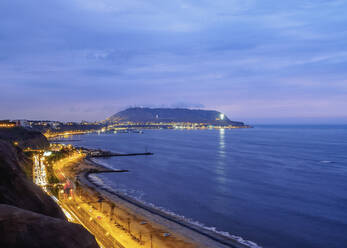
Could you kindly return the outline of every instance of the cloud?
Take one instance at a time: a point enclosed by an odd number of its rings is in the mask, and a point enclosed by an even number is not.
[[[200,103],[196,103],[182,102],[176,102],[178,103],[174,103],[170,105],[170,107],[175,108],[196,108],[201,109],[205,108],[205,105]]]
[[[333,103],[319,112],[321,100],[338,98],[346,92],[345,79],[347,75],[346,17],[347,3],[341,0],[280,1],[228,0],[209,1],[205,0],[142,1],[136,0],[89,0],[15,1],[0,1],[0,14],[2,18],[0,25],[0,107],[8,102],[17,102],[9,112],[4,106],[0,108],[0,118],[14,118],[18,115],[23,116],[27,113],[34,113],[39,118],[55,117],[40,106],[53,106],[59,119],[97,119],[110,114],[111,110],[103,107],[109,105],[120,110],[123,106],[146,103],[156,105],[219,108],[231,116],[237,113],[241,118],[268,116],[276,117],[277,99],[301,103],[301,109],[291,104],[286,107],[304,114],[311,112],[317,117],[328,118],[339,109]],[[80,106],[73,116],[70,111],[71,105]],[[268,106],[255,111],[254,104]],[[347,103],[339,102],[340,106],[347,108]],[[306,104],[305,98],[310,98],[310,104]],[[238,111],[241,102],[245,105]]]

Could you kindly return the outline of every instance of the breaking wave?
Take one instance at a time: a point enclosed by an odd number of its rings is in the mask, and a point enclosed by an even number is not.
[[[327,164],[330,163],[336,163],[334,161],[324,160],[318,162],[323,163]]]
[[[101,159],[91,158],[89,159],[94,163],[98,165],[100,165],[109,169],[117,169],[113,167],[109,164],[105,162],[103,162],[105,161]]]

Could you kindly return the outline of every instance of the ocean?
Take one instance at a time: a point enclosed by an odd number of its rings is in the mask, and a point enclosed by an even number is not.
[[[112,134],[90,134],[72,138],[73,145],[125,153],[150,151],[154,156],[116,157],[97,159],[99,163],[115,169],[128,169],[129,173],[97,174],[98,179],[116,191],[126,194],[170,213],[181,216],[204,227],[231,235],[235,235],[251,241],[262,247],[273,248],[340,248],[347,247],[347,126],[257,126],[251,129],[191,130],[144,130],[143,134],[132,133]]]

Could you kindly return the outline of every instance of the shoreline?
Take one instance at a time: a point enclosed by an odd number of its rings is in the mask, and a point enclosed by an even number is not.
[[[170,128],[163,128],[156,126],[155,127],[149,126],[133,126],[127,127],[124,129],[129,130],[159,130],[163,129],[168,130],[186,130],[190,131],[197,130],[215,130],[226,129],[230,130],[235,129],[250,129],[255,127],[251,125],[244,125],[242,126],[216,126],[211,128],[207,127],[199,128],[190,128],[186,127],[178,128],[170,126]],[[124,128],[117,129],[116,127],[116,129],[112,129],[103,131],[99,130],[95,130],[82,132],[72,133],[53,133],[50,135],[45,135],[49,142],[54,143],[58,143],[64,141],[68,137],[97,133],[113,133],[118,130],[123,130]],[[81,141],[79,140],[71,140],[74,141]]]
[[[91,168],[83,170],[75,175],[78,182],[83,188],[87,188],[92,191],[96,195],[100,194],[103,199],[109,204],[115,204],[120,206],[126,212],[136,216],[139,219],[145,219],[149,223],[155,225],[157,229],[162,230],[162,233],[168,233],[173,236],[186,241],[193,243],[193,247],[221,247],[240,248],[259,247],[259,246],[250,241],[243,240],[241,237],[229,237],[198,225],[186,220],[179,216],[175,216],[157,208],[151,206],[135,199],[105,187],[93,181],[90,177],[90,175],[95,174],[113,172],[126,172],[113,170],[103,165],[99,164],[88,157],[78,163],[87,163]]]

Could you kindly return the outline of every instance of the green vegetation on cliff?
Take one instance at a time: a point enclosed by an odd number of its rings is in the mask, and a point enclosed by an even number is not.
[[[194,109],[172,108],[141,108],[137,107],[135,108],[129,108],[114,115],[107,119],[108,122],[117,122],[122,123],[126,122],[143,123],[176,123],[180,122],[185,123],[189,122],[192,123],[201,123],[213,125],[226,125],[243,126],[245,123],[232,121],[226,116],[220,112],[212,110],[198,110]]]

